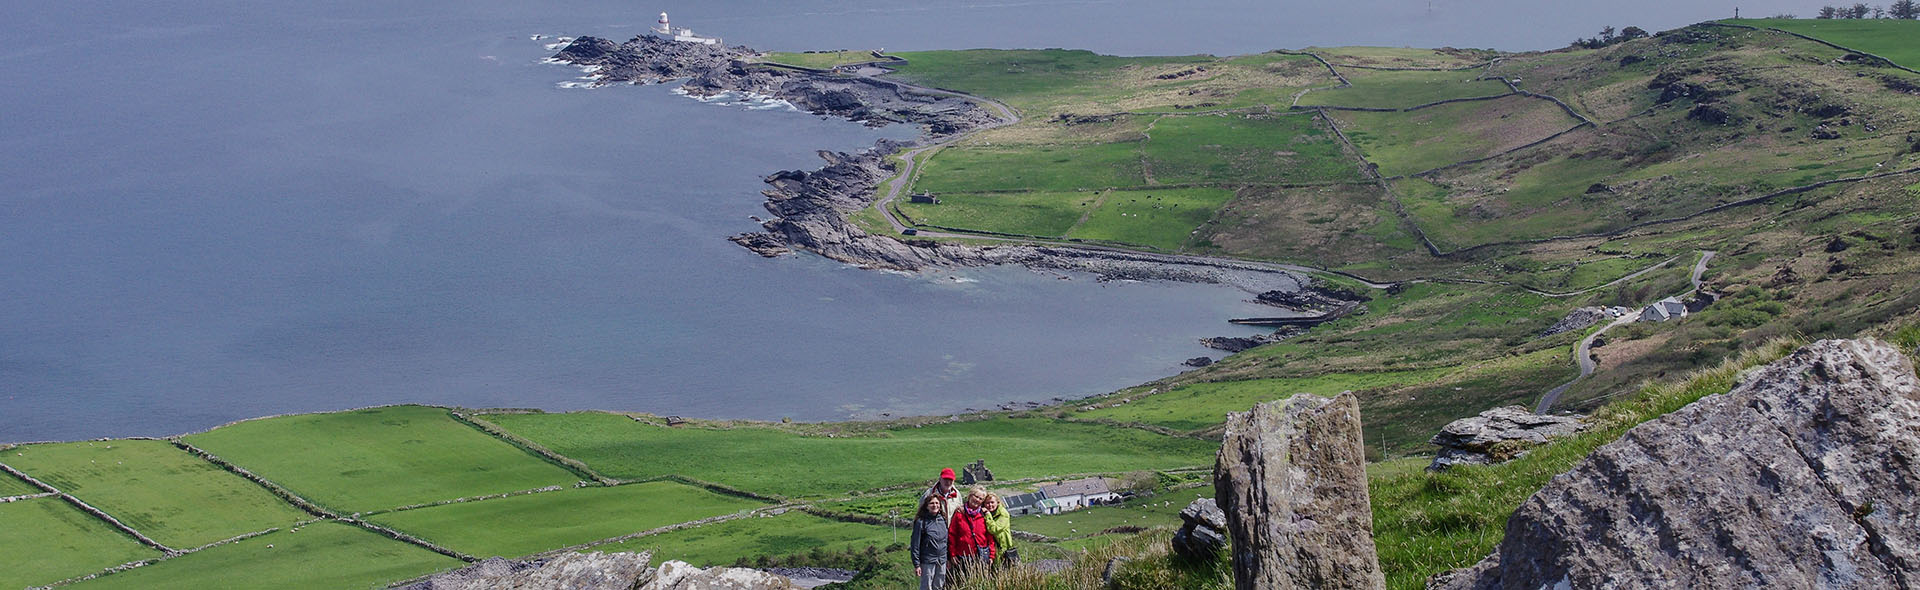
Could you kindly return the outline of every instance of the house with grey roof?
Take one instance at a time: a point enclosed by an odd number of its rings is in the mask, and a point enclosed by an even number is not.
[[[1061,482],[1054,485],[1042,486],[1040,490],[1046,498],[1056,505],[1054,513],[1073,510],[1092,505],[1114,502],[1120,500],[1120,495],[1110,489],[1108,481],[1104,478],[1095,477]]]
[[[1689,314],[1687,306],[1676,297],[1667,297],[1643,309],[1640,316],[1640,321],[1650,321],[1659,322],[1683,317]]]

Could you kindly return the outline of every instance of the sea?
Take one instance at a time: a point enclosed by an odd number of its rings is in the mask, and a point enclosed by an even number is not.
[[[626,40],[668,11],[676,25],[764,50],[1078,47],[1113,54],[1236,54],[1320,45],[1442,46],[1548,50],[1612,24],[1657,30],[1732,14],[1721,3],[1476,1],[1259,2],[803,0],[674,1],[418,0],[412,2],[225,0],[168,3],[108,1],[18,3],[0,25],[0,402],[0,442],[173,435],[256,416],[402,403],[636,411],[716,418],[827,420],[930,414],[1097,394],[1179,373],[1185,358],[1220,355],[1197,344],[1200,337],[1257,333],[1224,320],[1269,312],[1240,290],[1210,285],[1119,282],[1011,267],[901,273],[864,270],[808,255],[763,259],[723,239],[756,228],[765,174],[819,166],[816,150],[860,150],[881,138],[912,138],[910,127],[870,128],[759,101],[694,101],[663,86],[580,87],[579,70],[542,63],[562,37],[592,35]],[[1809,8],[1746,2],[1747,17]]]

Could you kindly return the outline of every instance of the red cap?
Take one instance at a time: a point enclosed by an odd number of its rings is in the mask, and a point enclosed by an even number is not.
[[[954,471],[950,468],[944,468],[941,473],[941,478],[949,480],[956,479],[956,475]]]

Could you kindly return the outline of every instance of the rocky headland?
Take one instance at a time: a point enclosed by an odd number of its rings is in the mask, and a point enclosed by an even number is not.
[[[801,250],[865,268],[913,271],[934,267],[967,267],[1012,264],[1038,269],[1094,273],[1103,280],[1159,280],[1230,285],[1254,293],[1297,291],[1310,280],[1302,275],[1262,265],[1221,260],[1102,249],[1022,244],[978,246],[870,234],[847,220],[847,214],[871,206],[881,183],[896,171],[888,157],[899,150],[923,144],[944,142],[980,128],[1009,123],[971,97],[860,75],[841,75],[748,62],[755,52],[749,48],[680,43],[644,35],[623,43],[580,36],[551,59],[588,69],[599,83],[656,84],[684,80],[681,89],[694,96],[712,96],[732,92],[780,99],[812,113],[843,118],[875,126],[899,123],[917,125],[925,132],[918,142],[881,141],[861,152],[819,152],[826,165],[814,170],[779,171],[766,177],[766,209],[776,217],[762,222],[763,231],[732,236],[731,241],[769,258]]]

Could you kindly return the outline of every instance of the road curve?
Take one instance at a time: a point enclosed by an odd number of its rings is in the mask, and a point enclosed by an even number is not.
[[[1581,373],[1575,378],[1550,390],[1542,395],[1534,409],[1534,413],[1545,413],[1550,410],[1564,392],[1573,385],[1597,371],[1597,362],[1592,357],[1591,350],[1593,342],[1607,331],[1615,327],[1636,321],[1639,317],[1638,312],[1630,312],[1616,319],[1582,339],[1573,349],[1573,356]],[[1690,275],[1691,290],[1678,296],[1685,296],[1698,291],[1708,262],[1716,255],[1717,251],[1703,250]],[[1664,262],[1654,268],[1667,264]]]

